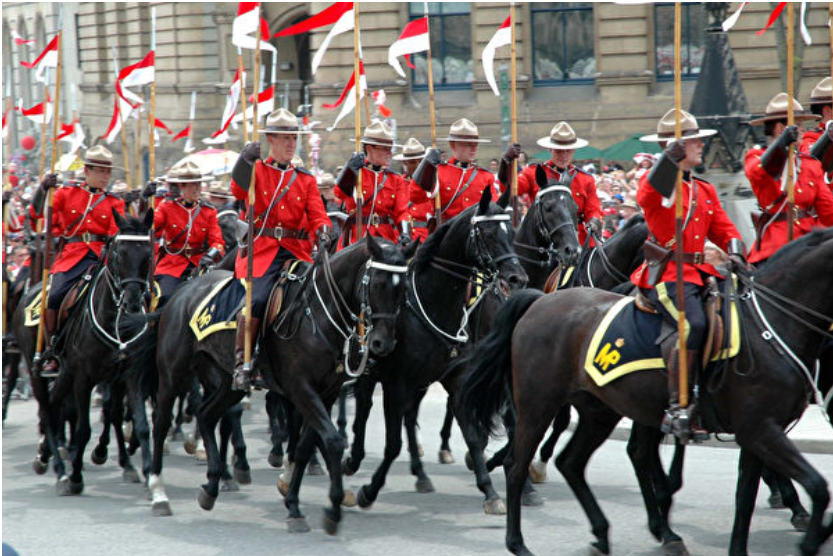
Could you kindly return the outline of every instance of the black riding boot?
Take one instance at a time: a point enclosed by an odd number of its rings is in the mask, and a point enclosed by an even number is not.
[[[58,361],[53,352],[54,335],[56,330],[58,315],[59,310],[55,309],[47,308],[44,314],[44,349],[42,353],[39,374],[40,378],[53,378],[57,376],[59,366]]]
[[[235,365],[232,386],[232,390],[243,391],[247,391],[251,390],[253,361],[251,361],[247,367],[244,362],[245,352],[245,326],[246,320],[242,313],[237,317],[237,331],[235,341]],[[260,327],[260,318],[252,318],[250,323],[252,331],[252,352],[254,352],[254,345],[256,337]]]
[[[681,407],[679,397],[679,358],[678,349],[673,348],[667,362],[669,395],[669,405],[661,425],[661,431],[666,434],[673,433],[684,445],[691,440],[699,442],[708,440],[709,434],[706,430],[692,422],[692,406]],[[693,350],[687,350],[687,357],[688,381],[690,385],[696,378],[700,362],[700,352]]]

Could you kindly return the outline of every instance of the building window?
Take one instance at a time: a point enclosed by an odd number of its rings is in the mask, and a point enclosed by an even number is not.
[[[681,78],[695,79],[700,72],[705,51],[705,31],[708,21],[707,14],[701,3],[683,3],[681,7]],[[674,3],[655,5],[655,53],[656,73],[659,80],[673,79],[674,73]]]
[[[474,78],[471,42],[470,2],[428,2],[434,87],[438,89],[469,89]],[[428,87],[427,60],[426,52],[414,54],[411,59],[416,68],[412,73],[412,82],[415,89],[424,89]],[[424,2],[409,2],[409,16],[411,20],[424,16]]]
[[[596,64],[594,48],[593,4],[585,2],[530,2],[532,29],[534,80],[535,84],[565,84],[592,81],[596,72]]]

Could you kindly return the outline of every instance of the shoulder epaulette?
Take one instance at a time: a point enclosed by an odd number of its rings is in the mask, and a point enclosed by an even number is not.
[[[212,209],[216,211],[218,210],[216,206],[212,203],[209,201],[205,201],[207,200],[200,199],[199,201],[199,205],[205,208]]]
[[[385,173],[391,174],[396,176],[400,176],[402,175],[392,169],[385,167],[387,168],[384,168]]]
[[[314,177],[312,173],[308,170],[306,168],[300,167],[295,167],[295,170],[302,174],[303,174]]]

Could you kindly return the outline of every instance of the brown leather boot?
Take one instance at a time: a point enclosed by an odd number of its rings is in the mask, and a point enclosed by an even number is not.
[[[678,348],[673,348],[667,361],[669,396],[669,405],[660,427],[662,432],[666,434],[673,434],[685,445],[691,440],[701,442],[709,439],[709,432],[692,422],[692,406],[681,407],[679,397],[679,359]],[[688,371],[688,381],[690,385],[696,378],[700,363],[700,352],[695,350],[687,350],[687,359],[686,364]]]
[[[235,365],[232,384],[232,389],[238,391],[248,391],[251,389],[252,377],[252,368],[253,360],[247,367],[244,362],[245,354],[245,326],[246,320],[241,312],[237,319],[237,331],[235,341]],[[250,322],[252,329],[252,352],[254,352],[254,345],[256,337],[260,327],[260,318],[252,318]]]
[[[56,377],[58,373],[59,363],[53,352],[53,339],[56,332],[58,316],[59,310],[47,308],[44,315],[44,348],[41,360],[42,364],[39,371],[40,378],[52,378]]]

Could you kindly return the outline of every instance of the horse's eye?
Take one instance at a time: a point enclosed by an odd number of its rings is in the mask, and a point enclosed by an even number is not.
[[[550,213],[553,211],[553,206],[548,204],[549,205],[545,205],[544,210],[545,212]]]

